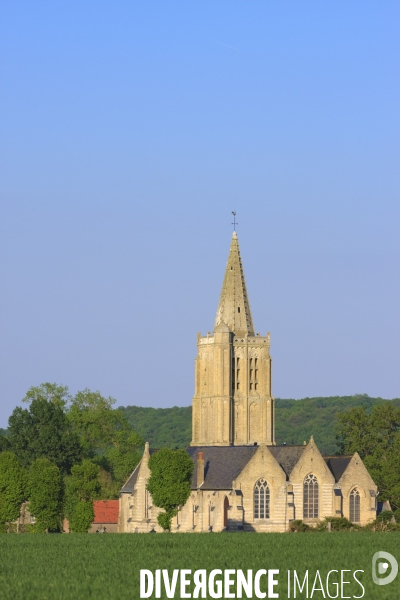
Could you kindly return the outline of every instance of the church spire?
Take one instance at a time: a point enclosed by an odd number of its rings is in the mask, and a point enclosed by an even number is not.
[[[251,313],[240,255],[237,233],[234,231],[232,235],[232,240],[218,308],[215,323],[215,329],[223,323],[238,336],[249,335],[254,335],[254,330]]]

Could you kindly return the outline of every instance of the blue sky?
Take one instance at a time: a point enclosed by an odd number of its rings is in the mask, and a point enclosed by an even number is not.
[[[193,391],[196,333],[212,330],[230,242],[232,209],[237,211],[238,233],[255,328],[263,334],[271,330],[274,395],[280,398],[362,393],[390,398],[400,396],[399,254],[400,182],[399,106],[400,4],[395,2],[170,1],[88,1],[28,2],[4,0],[0,10],[1,294],[0,428],[30,386],[49,380],[68,385],[73,393],[87,387],[115,397],[120,405],[174,406],[190,404]]]

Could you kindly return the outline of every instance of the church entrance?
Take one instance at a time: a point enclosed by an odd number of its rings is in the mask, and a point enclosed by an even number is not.
[[[225,495],[224,502],[224,509],[223,513],[224,517],[224,527],[227,527],[228,523],[228,515],[229,501],[227,497]]]

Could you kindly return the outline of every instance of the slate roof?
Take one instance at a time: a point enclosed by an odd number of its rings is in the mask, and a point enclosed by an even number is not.
[[[232,488],[232,483],[237,477],[257,451],[260,446],[191,446],[186,449],[194,463],[194,467],[191,488],[197,490],[197,453],[202,450],[205,467],[205,478],[201,490],[226,490]],[[307,446],[302,445],[296,446],[282,445],[267,447],[285,473],[288,479],[294,467]],[[348,456],[328,456],[323,458],[335,478],[336,483],[340,480],[352,457]],[[121,493],[132,493],[137,480],[140,464],[139,463],[121,490]],[[150,455],[158,450],[151,449]]]
[[[303,445],[299,446],[293,446],[284,445],[280,446],[268,446],[268,448],[271,453],[283,469],[288,478],[291,472],[296,464],[300,458],[306,446]]]
[[[337,483],[342,476],[348,465],[352,457],[353,456],[328,456],[323,458],[324,459],[328,467],[334,476]]]
[[[205,466],[205,479],[201,489],[220,490],[232,489],[232,483],[240,473],[259,448],[256,446],[190,446],[186,450],[194,462],[194,468],[192,482],[192,489],[197,489],[196,481],[197,477],[197,453],[202,450]]]
[[[93,504],[94,513],[94,517],[93,524],[108,523],[118,523],[119,504],[119,500],[104,500],[102,501],[95,501]]]

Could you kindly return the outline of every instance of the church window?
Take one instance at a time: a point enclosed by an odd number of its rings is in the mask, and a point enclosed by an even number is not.
[[[360,522],[360,495],[357,489],[355,488],[351,491],[350,498],[350,521],[353,522]]]
[[[270,517],[270,493],[268,485],[266,481],[262,478],[256,482],[254,489],[254,518],[259,519],[266,519]]]
[[[254,365],[257,370],[257,366],[258,360],[256,357],[254,360]]]
[[[240,307],[238,307],[238,313],[240,313]]]
[[[318,481],[315,475],[309,473],[304,481],[304,497],[303,518],[317,518],[319,510],[319,497],[318,499],[319,492],[318,485]]]
[[[257,381],[254,385],[254,389],[257,390],[258,385]]]

